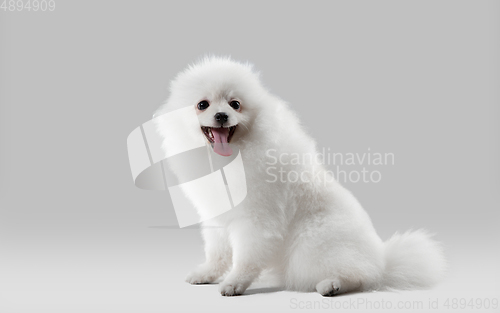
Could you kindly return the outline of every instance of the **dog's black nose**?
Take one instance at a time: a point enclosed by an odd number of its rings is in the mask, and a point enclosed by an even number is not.
[[[229,118],[227,114],[223,112],[219,112],[215,114],[214,117],[216,121],[222,124],[226,122],[227,122],[228,118]]]

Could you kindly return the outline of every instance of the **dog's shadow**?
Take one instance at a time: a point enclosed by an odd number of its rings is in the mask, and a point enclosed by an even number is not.
[[[267,294],[279,292],[281,291],[285,291],[286,290],[282,287],[259,287],[261,288],[256,288],[248,289],[242,294],[237,296],[239,297],[243,296],[247,296],[259,294]],[[215,286],[219,285],[219,281],[211,283],[195,284],[197,286]]]
[[[283,287],[258,287],[260,288],[255,288],[247,289],[243,294],[236,296],[238,297],[255,295],[262,294],[270,294],[284,291],[284,292],[288,291]],[[366,293],[366,291],[355,290],[343,293],[325,297],[326,298],[337,298],[347,296],[353,296],[351,295]],[[215,281],[217,282],[210,283],[196,284],[196,286],[215,286],[219,285],[220,281]],[[319,294],[313,291],[304,293],[316,293],[319,297],[324,297]]]
[[[261,288],[247,289],[241,296],[246,296],[258,294],[267,294],[274,293],[282,291],[286,290],[285,289],[281,287],[263,287]]]
[[[250,289],[246,290],[241,296],[253,295],[260,294],[267,294],[279,292],[283,291],[287,291],[285,288],[281,287],[263,287],[265,288],[260,288]],[[336,298],[355,295],[365,293],[362,291],[356,290],[352,290],[354,291],[351,291],[335,295],[331,297],[325,297],[323,298]],[[319,296],[323,297],[323,296],[320,295],[315,292],[311,291],[306,293],[315,293]]]
[[[196,225],[192,225],[180,228],[179,225],[168,225],[154,226],[150,226],[147,228],[154,229],[173,229],[177,230],[190,229],[197,229],[216,228],[222,228],[224,227],[216,226],[205,226],[198,224],[194,224]]]

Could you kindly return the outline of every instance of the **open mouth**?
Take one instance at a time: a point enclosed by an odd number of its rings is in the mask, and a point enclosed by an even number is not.
[[[208,141],[212,144],[216,142],[216,138],[214,134],[218,135],[222,132],[222,136],[220,136],[223,141],[226,137],[227,139],[226,143],[229,143],[234,133],[237,126],[238,125],[233,125],[235,126],[225,127],[211,127],[201,126],[201,128]],[[224,132],[228,134],[225,136]]]
[[[236,129],[237,125],[227,127],[213,127],[201,126],[202,131],[207,139],[211,144],[215,152],[220,155],[225,156],[229,156],[232,154],[232,150],[229,146],[229,143]]]

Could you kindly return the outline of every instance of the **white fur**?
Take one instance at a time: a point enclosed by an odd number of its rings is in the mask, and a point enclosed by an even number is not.
[[[445,262],[441,247],[423,230],[393,236],[390,240],[384,243],[377,234],[368,215],[351,193],[326,174],[322,164],[292,164],[285,159],[286,165],[280,164],[286,171],[307,172],[310,182],[267,182],[271,177],[266,172],[269,149],[275,149],[274,155],[297,153],[301,155],[317,152],[315,143],[302,128],[297,117],[285,102],[274,96],[261,85],[258,73],[254,72],[251,65],[238,63],[228,58],[208,57],[179,74],[171,85],[171,95],[167,101],[155,114],[191,105],[195,106],[203,99],[211,101],[210,111],[199,113],[200,124],[211,127],[213,113],[224,111],[229,115],[232,124],[239,123],[231,143],[240,147],[246,173],[248,194],[243,203],[234,209],[205,223],[202,231],[205,242],[206,262],[189,274],[186,280],[193,284],[214,282],[228,272],[219,289],[222,295],[228,296],[241,294],[265,270],[271,270],[279,275],[284,286],[288,290],[315,291],[328,296],[356,290],[367,290],[391,288],[402,289],[430,287],[440,279],[444,272]],[[241,112],[235,112],[227,103],[236,96],[241,102]]]

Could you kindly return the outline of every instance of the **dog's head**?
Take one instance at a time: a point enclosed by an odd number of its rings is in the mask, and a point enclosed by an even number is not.
[[[228,156],[232,154],[232,150],[228,143],[235,143],[246,135],[255,119],[259,104],[266,93],[259,80],[258,73],[254,72],[251,65],[239,63],[227,58],[208,57],[196,64],[189,67],[178,75],[171,85],[171,94],[164,107],[171,110],[177,108],[191,106],[195,109],[200,125],[199,131],[203,133],[206,139],[212,146],[215,152],[223,156]]]
[[[195,107],[202,131],[208,141],[212,146],[215,152],[223,156],[228,156],[232,154],[232,150],[229,145],[229,143],[235,133],[238,126],[245,118],[245,111],[243,107],[244,103],[240,96],[236,95],[231,88],[226,87],[216,89],[212,94],[207,93],[205,97],[197,103]]]

